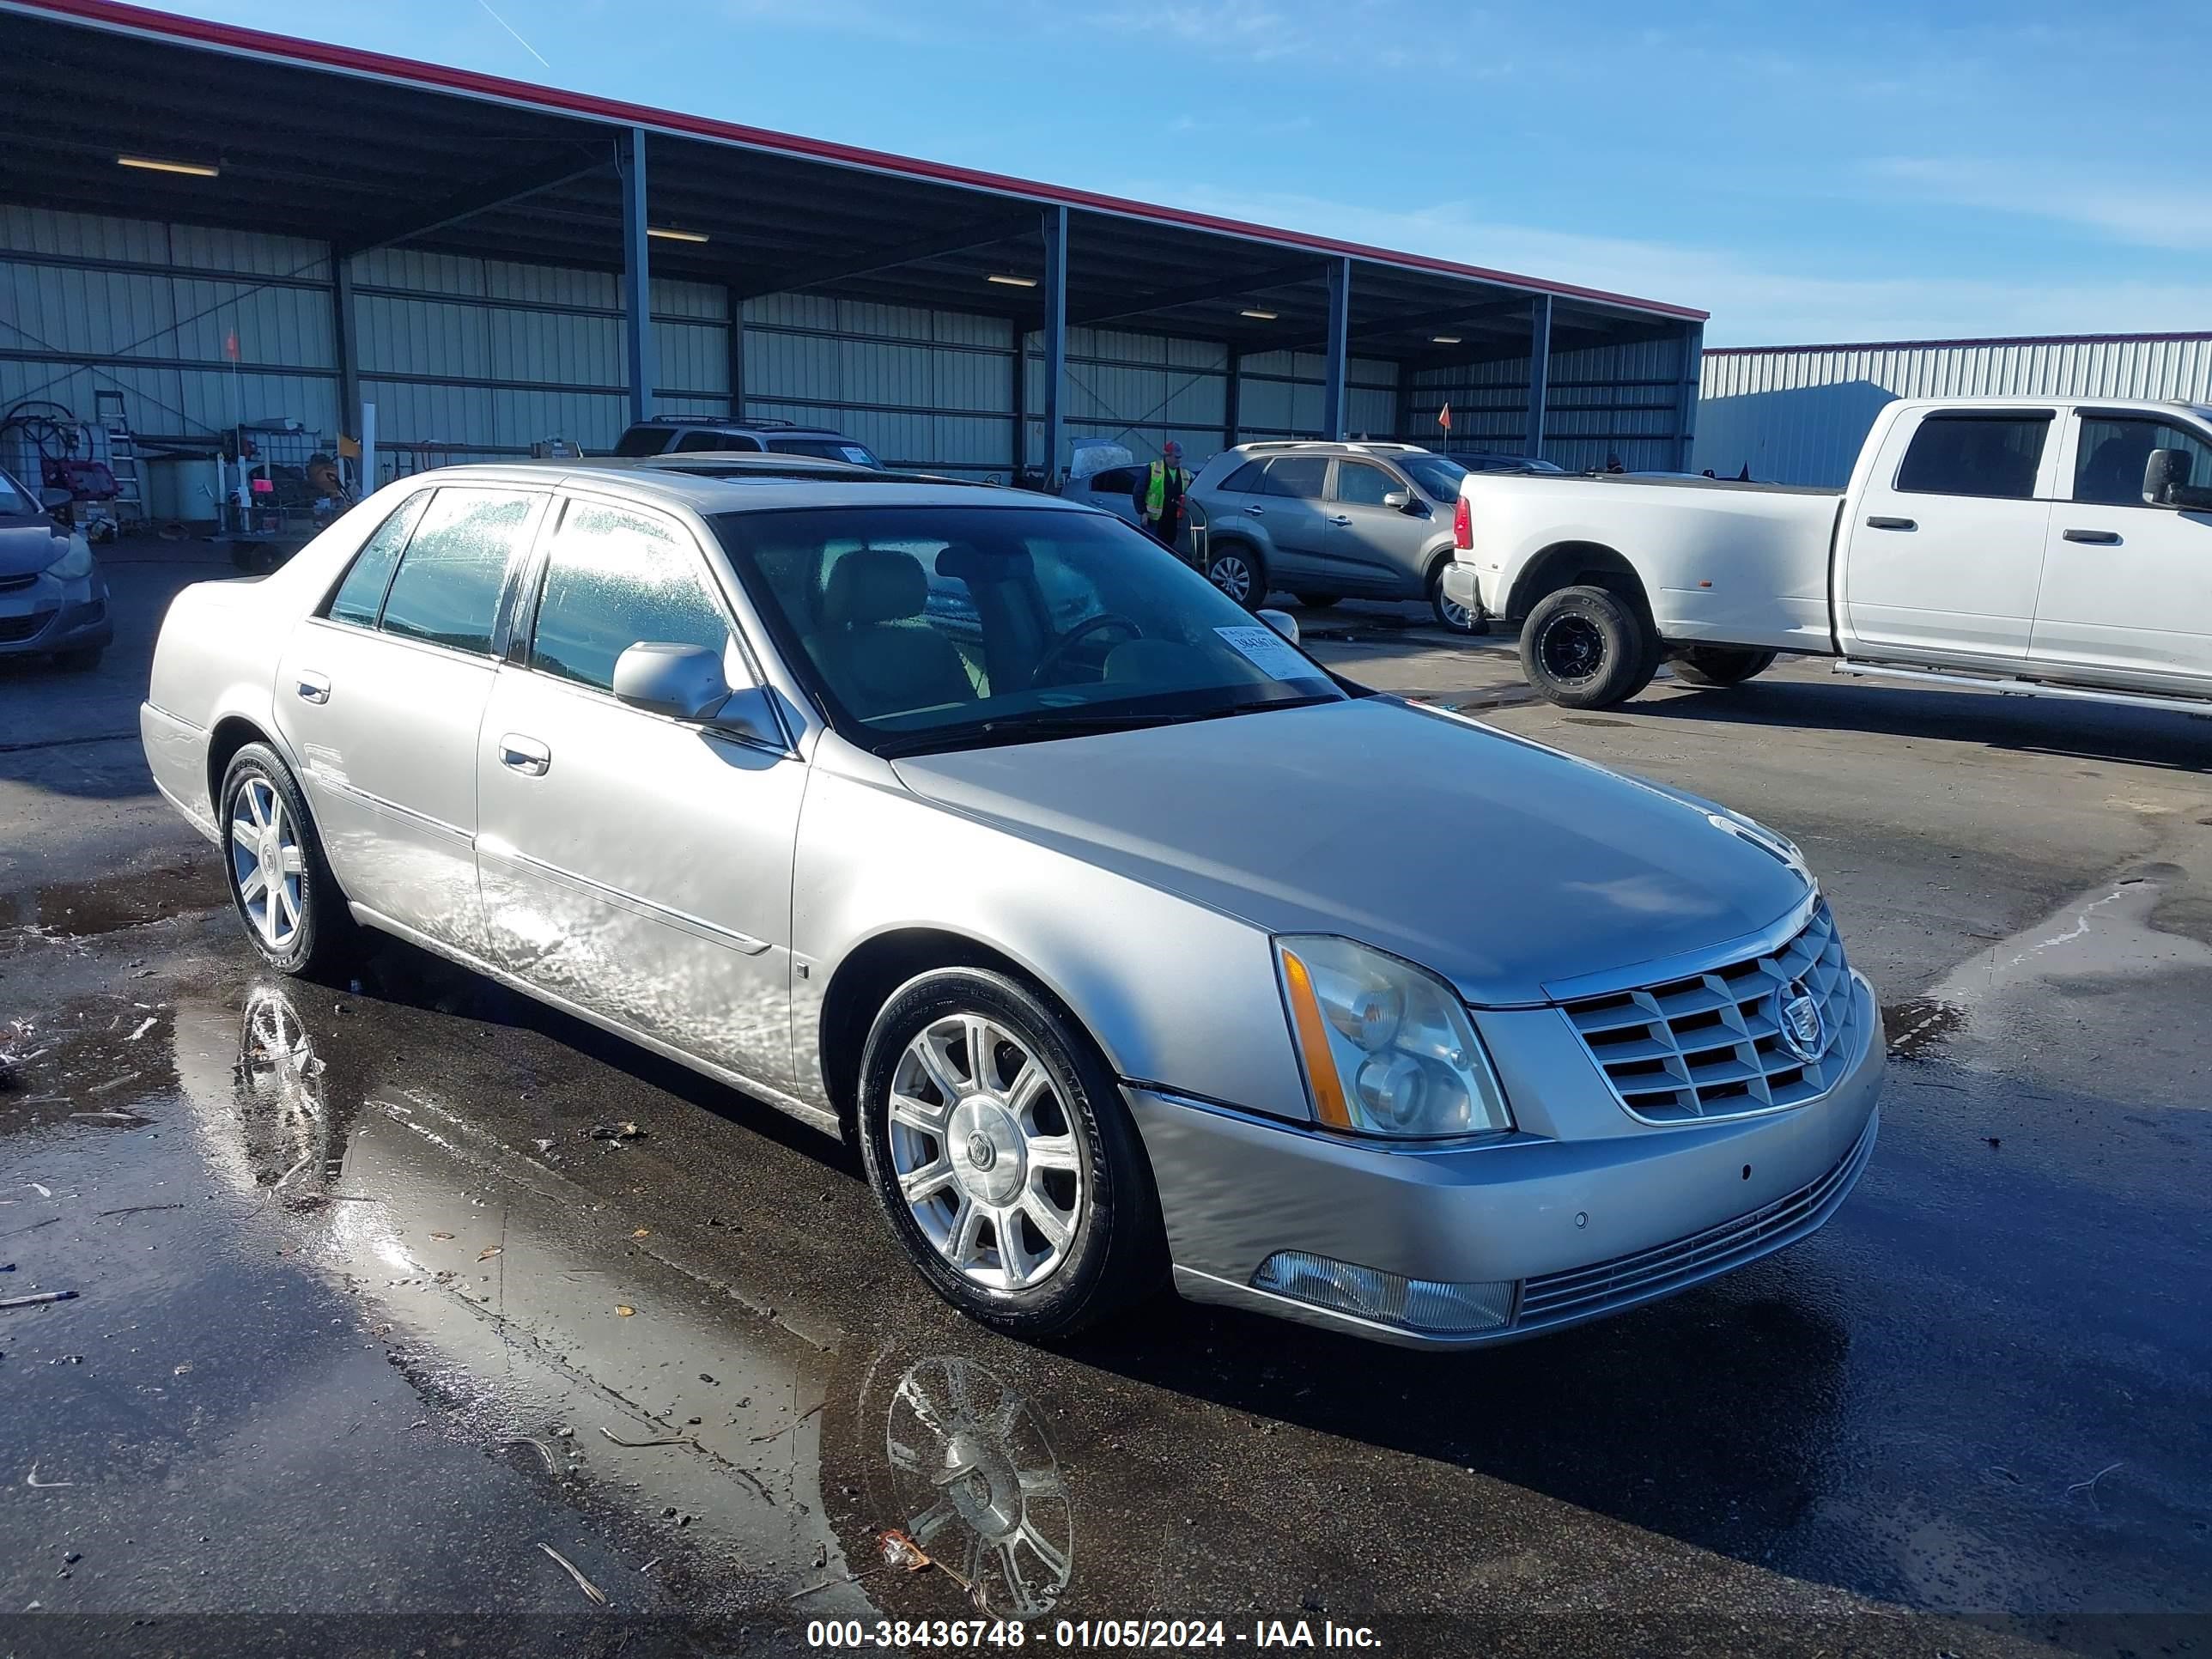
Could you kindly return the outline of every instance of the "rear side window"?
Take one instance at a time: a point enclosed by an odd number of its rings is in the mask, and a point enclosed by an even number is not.
[[[704,646],[719,652],[726,649],[731,631],[721,610],[708,592],[695,549],[664,525],[633,512],[585,501],[569,503],[549,558],[530,656],[531,667],[604,690],[611,690],[616,660],[631,645],[650,641]]]
[[[2031,499],[2050,423],[2050,417],[1936,416],[1926,418],[1914,435],[1897,475],[1895,488],[1900,492],[2014,499]]]
[[[509,558],[520,550],[539,496],[494,489],[447,488],[438,490],[410,540],[384,605],[381,624],[385,632],[478,653],[489,654]]]
[[[758,453],[761,447],[755,440],[738,435],[708,431],[693,431],[683,434],[675,444],[673,453],[731,452]]]
[[[2191,457],[2191,467],[2185,482],[2200,487],[2212,483],[2212,448],[2201,434],[2168,422],[2146,418],[2081,417],[2073,495],[2075,501],[2110,505],[2144,505],[2142,480],[2152,451],[2161,448],[2182,450]]]
[[[1266,464],[1262,494],[1319,501],[1324,496],[1328,463],[1327,456],[1279,457]]]
[[[660,454],[667,445],[669,428],[646,424],[629,427],[618,440],[613,453],[617,458],[636,459]]]
[[[387,518],[362,546],[325,612],[331,619],[364,627],[374,627],[395,566],[410,533],[432,492],[424,489],[408,498]]]

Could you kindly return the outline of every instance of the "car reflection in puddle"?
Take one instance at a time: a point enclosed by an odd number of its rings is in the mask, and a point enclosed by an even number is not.
[[[958,1601],[994,1616],[1037,1617],[1057,1605],[1073,1580],[1073,1511],[1052,1444],[1027,1400],[978,1363],[956,1353],[915,1359],[818,1324],[802,1334],[776,1315],[777,1285],[748,1286],[743,1260],[671,1261],[648,1226],[555,1168],[545,1142],[518,1151],[471,1121],[465,1107],[414,1087],[390,1044],[347,1042],[326,1057],[290,990],[263,981],[237,1006],[187,1000],[177,1009],[174,1055],[206,1158],[239,1196],[292,1213],[305,1257],[365,1296],[371,1329],[447,1430],[469,1437],[586,1511],[653,1534],[656,1576],[671,1592],[720,1612],[787,1607],[805,1618],[877,1618],[875,1592],[945,1609],[945,1598],[882,1563],[883,1529],[903,1528],[965,1593]]]

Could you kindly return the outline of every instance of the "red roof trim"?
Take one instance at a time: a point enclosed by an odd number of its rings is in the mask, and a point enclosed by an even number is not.
[[[167,13],[109,0],[6,0],[6,9],[51,15],[229,52],[256,54],[334,70],[849,166],[1348,257],[1404,269],[1467,277],[1693,321],[1709,318],[1704,311],[1437,258],[1069,188],[576,93],[447,66]]]
[[[2212,342],[2212,332],[2181,332],[2178,333],[2118,333],[1845,343],[1812,344],[1705,348],[1705,357],[1785,355],[1845,351],[1920,350],[2000,347]]]

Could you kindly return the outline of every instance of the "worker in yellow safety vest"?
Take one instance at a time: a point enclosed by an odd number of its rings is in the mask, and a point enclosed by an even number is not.
[[[1140,477],[1132,494],[1139,526],[1171,550],[1176,546],[1183,516],[1183,497],[1192,478],[1181,465],[1182,453],[1180,443],[1171,438],[1163,446],[1162,459],[1152,463]]]

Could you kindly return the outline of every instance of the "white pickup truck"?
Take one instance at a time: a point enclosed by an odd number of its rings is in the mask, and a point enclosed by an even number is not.
[[[1896,401],[1881,411],[1844,492],[1670,477],[1471,474],[1462,483],[1446,597],[1522,623],[1521,653],[1529,683],[1551,702],[1604,708],[1634,697],[1668,660],[1677,679],[1698,686],[1734,686],[1761,672],[1783,652],[1836,656],[1838,672],[2212,714],[2212,408],[2138,400]]]

